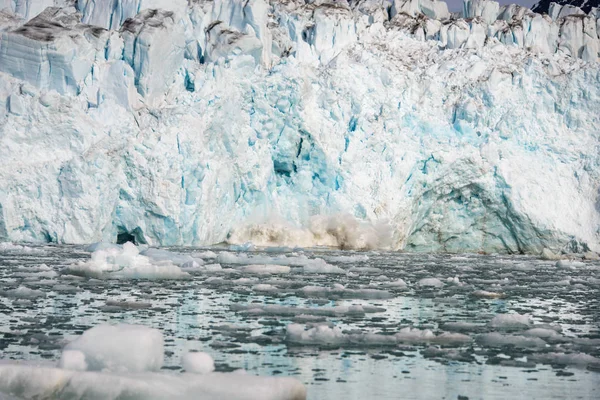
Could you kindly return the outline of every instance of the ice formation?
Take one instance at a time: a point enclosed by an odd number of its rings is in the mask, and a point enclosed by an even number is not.
[[[187,352],[182,358],[182,365],[185,371],[187,372],[199,374],[207,374],[214,371],[215,369],[214,361],[210,355],[206,353],[200,352]]]
[[[129,241],[121,247],[101,247],[93,252],[90,259],[69,266],[69,272],[78,275],[100,278],[121,279],[182,279],[188,277],[188,273],[175,264],[179,263],[193,267],[186,256],[155,249],[147,250],[150,256],[155,256],[156,259],[140,254],[139,248]]]
[[[389,248],[419,251],[472,251],[546,253],[600,251],[600,140],[599,9],[593,8],[586,14],[576,7],[553,5],[545,16],[516,5],[504,6],[489,0],[465,0],[462,18],[450,14],[444,2],[429,0],[278,1],[274,0],[79,0],[0,0],[0,221],[0,240],[79,243],[114,241],[121,234],[150,245],[199,245],[223,242],[284,246],[332,245],[347,248]]]
[[[164,357],[164,340],[161,331],[143,326],[120,324],[116,325],[100,325],[90,329],[65,347],[57,367],[14,362],[0,362],[0,393],[3,398],[10,395],[19,398],[98,398],[108,399],[129,398],[160,399],[168,398],[214,400],[220,399],[241,400],[302,400],[306,398],[306,390],[300,382],[291,378],[260,377],[236,373],[214,373],[213,359],[205,353],[188,353],[181,359],[187,374],[177,374],[159,373]]]
[[[123,324],[118,325],[100,325],[88,330],[75,340],[67,345],[59,364],[61,368],[79,370],[125,372],[159,371],[163,364],[164,342],[162,333],[158,330],[142,326]]]

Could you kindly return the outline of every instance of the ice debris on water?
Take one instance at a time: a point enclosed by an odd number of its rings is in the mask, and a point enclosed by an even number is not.
[[[118,325],[99,325],[88,330],[72,342],[67,345],[59,363],[59,367],[78,370],[85,365],[85,370],[96,371],[131,372],[158,371],[162,367],[164,359],[164,342],[163,335],[159,330],[137,325],[120,324]]]
[[[471,337],[465,334],[445,332],[436,335],[430,330],[426,329],[422,330],[417,328],[407,327],[400,329],[396,334],[358,333],[344,333],[339,327],[335,326],[331,327],[323,324],[308,328],[300,324],[291,324],[286,327],[286,341],[290,343],[301,345],[376,346],[392,346],[402,343],[412,344],[433,343],[445,345],[463,345],[472,341]]]
[[[189,274],[173,263],[165,251],[150,253],[158,256],[160,260],[154,260],[149,257],[140,254],[139,250],[133,243],[127,242],[121,247],[107,247],[101,248],[93,252],[90,260],[71,265],[68,269],[70,273],[97,278],[124,279],[183,279],[189,277]],[[180,262],[188,259],[183,256],[169,255]]]
[[[207,374],[213,372],[215,369],[214,361],[212,357],[208,354],[203,352],[189,352],[184,354],[182,358],[182,364],[183,368],[186,372],[200,374]]]
[[[501,329],[513,329],[526,328],[532,324],[531,315],[522,315],[514,313],[512,314],[499,314],[493,317],[489,324],[491,327]]]
[[[149,399],[182,398],[245,400],[302,400],[306,398],[306,390],[300,382],[291,378],[258,377],[240,373],[214,373],[214,361],[209,354],[198,352],[188,352],[181,359],[186,373],[176,375],[158,372],[163,365],[164,353],[164,339],[161,331],[138,325],[119,324],[115,325],[100,325],[88,330],[66,346],[56,368],[25,363],[7,362],[0,363],[0,393],[9,393],[20,398],[72,398],[76,397],[114,399],[129,397]]]

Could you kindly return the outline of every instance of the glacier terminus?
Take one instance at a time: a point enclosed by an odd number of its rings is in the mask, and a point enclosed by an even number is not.
[[[0,0],[0,241],[73,243],[114,242],[118,235],[130,235],[138,243],[158,246],[215,244],[221,242],[284,246],[329,246],[417,251],[527,253],[600,251],[600,10],[552,4],[547,14],[537,14],[524,7],[483,0],[465,0],[462,13],[450,13],[444,2],[433,0],[282,1],[268,0]]]

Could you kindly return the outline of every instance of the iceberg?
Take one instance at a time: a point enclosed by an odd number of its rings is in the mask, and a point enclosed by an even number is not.
[[[462,16],[450,14],[445,3],[435,0],[290,1],[242,0],[126,0],[36,1],[0,2],[0,225],[0,241],[73,243],[116,242],[122,236],[150,246],[199,245],[221,243],[295,247],[330,246],[354,249],[387,248],[412,251],[546,253],[600,251],[600,125],[599,14],[594,7],[587,13],[558,5],[542,16],[524,7],[483,0],[465,0]]]

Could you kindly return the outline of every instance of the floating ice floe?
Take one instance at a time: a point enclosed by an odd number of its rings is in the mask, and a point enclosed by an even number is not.
[[[180,279],[189,277],[188,273],[184,272],[181,268],[174,264],[169,260],[159,261],[155,261],[146,256],[140,254],[138,249],[133,243],[127,242],[120,248],[111,247],[94,251],[90,260],[69,266],[68,271],[73,274],[99,278],[128,279]]]
[[[23,245],[14,244],[9,242],[0,242],[0,253],[6,252],[7,253],[12,253],[31,254],[40,255],[46,253],[46,251],[42,249],[38,248],[31,247]]]
[[[515,329],[526,328],[530,326],[532,322],[531,316],[527,315],[513,314],[498,314],[490,321],[489,326],[493,328],[504,329]]]
[[[213,372],[215,369],[214,361],[212,357],[208,354],[203,352],[189,352],[184,354],[182,358],[182,365],[185,371],[190,373],[201,374],[207,374]]]
[[[565,259],[557,261],[556,266],[558,268],[566,268],[568,269],[581,268],[586,266],[586,264],[580,261],[570,260],[563,260]]]
[[[31,299],[43,297],[46,297],[46,293],[40,290],[31,289],[24,286],[19,286],[18,288],[4,291],[0,291],[0,295],[11,298],[22,299]]]
[[[326,260],[332,262],[347,263],[351,263],[364,262],[369,260],[368,256],[364,254],[357,254],[359,255],[339,256],[332,256],[326,257]]]
[[[487,347],[497,347],[512,346],[522,348],[542,348],[546,346],[546,342],[538,337],[530,337],[519,335],[513,335],[503,334],[496,332],[482,334],[476,337],[476,342],[481,345]]]
[[[499,298],[503,297],[503,294],[498,292],[494,292],[483,290],[475,290],[471,295],[475,297],[484,298],[490,298],[492,299]]]
[[[85,364],[86,370],[95,371],[131,372],[157,371],[163,366],[164,352],[164,342],[162,333],[158,330],[138,325],[118,324],[120,325],[100,325],[86,331],[74,341],[68,344],[59,363],[60,368],[76,369]]]
[[[362,288],[354,289],[346,288],[342,285],[336,284],[331,288],[318,286],[305,286],[299,290],[304,297],[317,298],[344,298],[367,299],[386,299],[394,297],[394,295],[388,291],[368,288]]]
[[[113,399],[129,398],[134,399],[152,399],[249,400],[305,400],[307,391],[300,382],[290,378],[259,377],[240,373],[214,373],[214,363],[212,357],[205,353],[186,353],[181,362],[187,373],[177,374],[156,372],[161,368],[163,361],[163,336],[159,330],[141,326],[121,324],[121,325],[100,325],[89,330],[65,347],[57,369],[47,365],[28,364],[24,362],[0,361],[0,397],[11,396],[29,399],[33,398],[80,399],[94,398]]]
[[[195,258],[189,255],[181,254],[162,249],[149,248],[139,253],[142,255],[150,258],[154,261],[168,261],[178,266],[183,267],[188,267],[193,268],[204,264],[203,258]]]
[[[290,273],[290,266],[270,265],[246,265],[238,269],[243,273],[258,274],[286,274]]]
[[[267,304],[269,305],[252,304],[248,305],[232,304],[231,309],[235,311],[251,314],[272,315],[280,315],[291,316],[304,314],[304,315],[327,316],[333,316],[352,315],[361,316],[368,313],[375,313],[385,311],[385,309],[378,307],[363,305],[340,306],[330,307],[318,307],[312,308],[277,305]]]
[[[329,264],[320,258],[309,258],[303,255],[293,256],[284,256],[286,255],[272,257],[268,256],[249,256],[243,253],[237,254],[226,252],[221,252],[217,257],[218,262],[226,264],[244,264],[255,265],[257,264],[302,267],[304,273],[340,274],[346,274],[345,270],[336,266]]]
[[[426,287],[431,287],[440,288],[444,286],[443,282],[437,278],[423,278],[425,279],[421,279],[418,283],[419,286]]]
[[[472,339],[466,334],[444,332],[439,335],[435,335],[432,331],[427,329],[423,330],[409,327],[403,328],[395,334],[357,333],[345,333],[337,326],[318,325],[307,329],[304,325],[298,324],[291,324],[286,327],[286,341],[291,344],[308,345],[331,345],[392,346],[402,343],[411,344],[434,343],[448,345],[461,345],[469,343]]]
[[[584,353],[569,353],[552,352],[548,353],[540,353],[529,356],[529,358],[533,361],[546,364],[552,364],[567,365],[581,367],[586,367],[592,365],[596,366],[600,371],[600,358]]]
[[[2,363],[0,367],[0,394],[15,396],[21,398],[87,399],[91,398],[115,400],[124,398],[146,400],[163,399],[208,400],[306,400],[306,390],[302,383],[292,378],[278,377],[263,377],[237,373],[218,373],[200,374],[190,373],[176,374],[143,372],[145,373],[118,373],[75,371],[58,368],[42,367],[13,363]]]
[[[406,288],[407,287],[407,283],[402,279],[399,278],[395,280],[390,282],[386,282],[382,283],[382,286],[387,287],[398,289]]]

